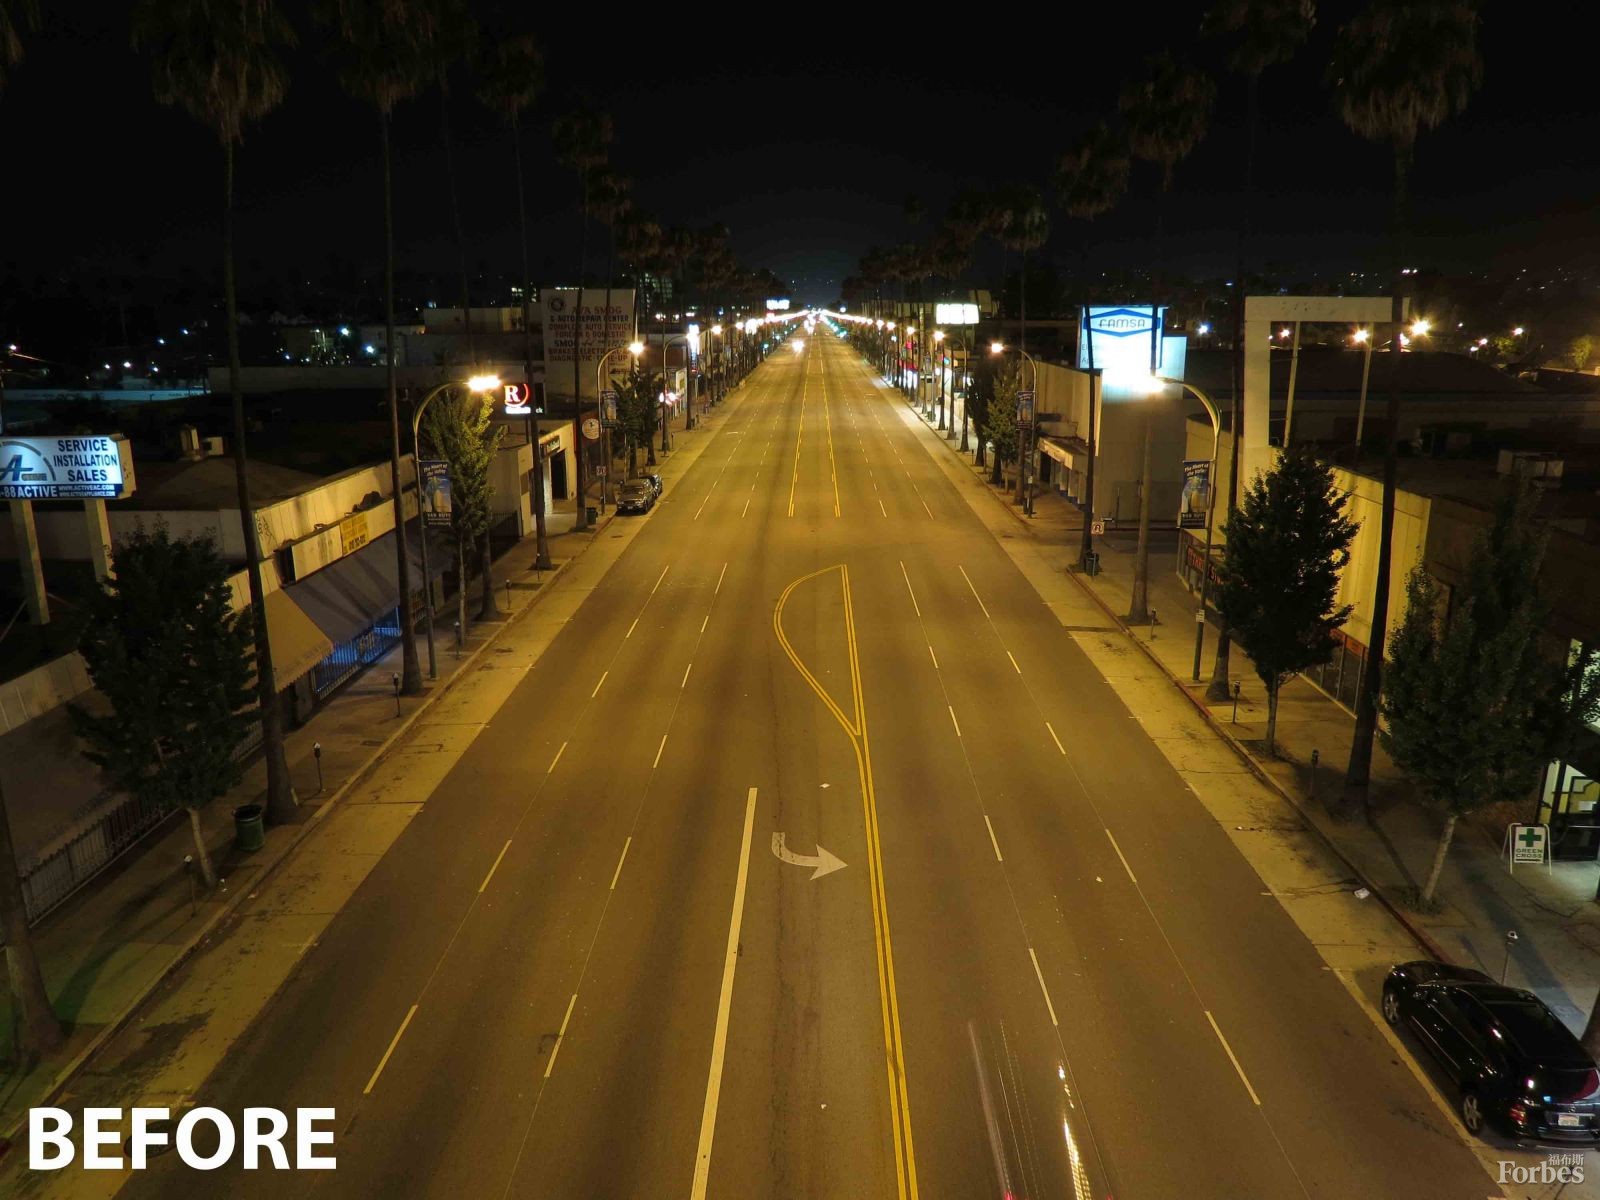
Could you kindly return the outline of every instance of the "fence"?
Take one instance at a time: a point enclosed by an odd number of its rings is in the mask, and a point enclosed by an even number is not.
[[[20,872],[25,909],[32,924],[67,900],[78,889],[172,815],[173,811],[134,797],[125,797],[89,816],[48,847],[32,864],[24,864]]]

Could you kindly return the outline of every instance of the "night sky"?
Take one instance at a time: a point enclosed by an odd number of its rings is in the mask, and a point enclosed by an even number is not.
[[[528,8],[547,49],[549,89],[528,131],[536,277],[569,279],[576,262],[575,180],[549,155],[548,117],[585,99],[615,115],[614,164],[636,179],[639,204],[666,224],[726,223],[742,261],[790,277],[802,299],[829,301],[864,247],[926,235],[905,223],[902,201],[915,193],[935,217],[958,188],[1017,180],[1044,183],[1072,133],[1114,107],[1118,87],[1144,54],[1167,44],[1220,72],[1218,54],[1192,34],[1202,6],[1103,6],[1115,22],[1072,5],[1017,31],[969,8],[959,21],[839,8],[719,8],[696,20],[670,8],[647,20],[631,7],[582,25],[550,14],[584,11],[571,5]],[[27,271],[97,261],[212,267],[220,181],[215,143],[182,113],[153,103],[147,64],[129,49],[123,5],[53,5],[0,102],[8,176],[5,257]],[[1417,259],[1444,269],[1590,267],[1597,249],[1594,30],[1567,5],[1489,5],[1481,29],[1486,83],[1465,114],[1421,142],[1416,177]],[[241,261],[296,262],[314,274],[330,252],[380,264],[376,118],[343,95],[314,52],[295,53],[289,101],[248,136],[240,161]],[[1343,130],[1322,80],[1331,35],[1348,6],[1323,4],[1313,41],[1294,64],[1265,76],[1259,258],[1304,270],[1341,271],[1382,263],[1390,176],[1386,153]],[[1242,84],[1223,74],[1212,134],[1178,171],[1169,230],[1178,269],[1220,275],[1231,269],[1233,196],[1242,152]],[[459,85],[454,111],[470,258],[513,270],[517,242],[507,137]],[[398,243],[403,258],[423,268],[446,268],[451,258],[436,96],[426,93],[397,114]],[[1090,232],[1097,264],[1141,266],[1155,183],[1153,168],[1136,167],[1134,189],[1120,209],[1090,229],[1057,217],[1050,251],[1067,259]]]

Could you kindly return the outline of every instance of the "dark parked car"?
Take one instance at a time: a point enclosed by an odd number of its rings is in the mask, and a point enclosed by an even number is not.
[[[648,512],[655,502],[657,494],[653,488],[643,480],[632,480],[622,484],[618,489],[616,499],[616,506],[619,513],[633,512],[638,513]]]
[[[1447,1071],[1459,1090],[1458,1111],[1469,1132],[1478,1135],[1486,1125],[1520,1138],[1591,1143],[1600,1141],[1600,1069],[1567,1027],[1531,992],[1499,984],[1477,970],[1418,960],[1393,967],[1384,984],[1381,1009],[1388,1023],[1411,1031]]]
[[[647,483],[653,491],[656,497],[660,496],[664,489],[664,484],[660,474],[647,474],[639,477],[640,481]]]

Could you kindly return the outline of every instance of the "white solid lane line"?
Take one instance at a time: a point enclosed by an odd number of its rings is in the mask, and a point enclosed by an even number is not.
[[[652,587],[650,595],[654,595],[664,578],[670,568],[670,564],[663,569],[654,586]]]
[[[1030,958],[1053,1025],[1059,1027],[1059,1023],[1034,950],[1030,945],[1029,950]]]
[[[914,609],[919,618],[921,617],[920,608],[918,604],[907,571],[902,560],[900,565],[907,588],[913,604]]]
[[[546,1080],[550,1077],[558,1054],[564,1039],[576,999],[576,992],[571,997],[543,1076]]]
[[[560,759],[568,743],[564,741],[552,760],[550,765],[547,769],[547,774],[552,773]]]
[[[697,520],[709,499],[716,485],[717,480],[715,478],[710,488],[708,488],[707,492],[695,514],[693,520]],[[718,478],[720,478],[720,472]]]
[[[1003,862],[1003,860],[996,836],[987,813],[984,813],[984,819],[997,861]]]
[[[970,578],[965,571],[963,567],[958,564],[958,569],[968,584],[969,588],[977,601],[986,618],[992,621],[992,618],[977,591]]]
[[[1259,1108],[1261,1103],[1233,1050],[1221,1030],[1211,1012],[1207,1010],[1205,1015],[1247,1090],[1253,1103]]]
[[[704,1200],[708,1188],[711,1157],[731,1007],[732,990],[738,954],[744,901],[748,875],[751,839],[758,790],[752,786],[748,791],[735,893],[725,954],[706,1095],[703,1110],[690,1200]]]
[[[1121,849],[1111,831],[1108,827],[1105,832],[1131,881],[1137,886],[1137,879]]]
[[[418,1006],[414,1003],[409,1009],[376,1067],[363,1090],[363,1095],[370,1095],[378,1079],[415,1014]]]
[[[608,670],[603,673],[591,694],[591,699],[595,697],[603,684],[609,673]]]
[[[478,890],[479,895],[484,892],[509,848],[511,841],[507,840],[491,866]]]

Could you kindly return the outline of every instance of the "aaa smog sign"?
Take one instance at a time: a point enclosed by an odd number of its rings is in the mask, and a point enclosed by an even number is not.
[[[117,499],[132,491],[131,461],[127,457],[126,442],[115,437],[94,435],[58,437],[0,437],[0,500]]]

